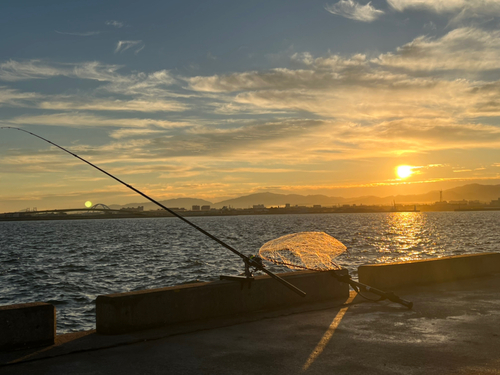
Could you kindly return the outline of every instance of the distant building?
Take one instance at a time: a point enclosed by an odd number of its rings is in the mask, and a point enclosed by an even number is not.
[[[449,204],[456,205],[467,205],[468,203],[468,201],[464,199],[465,200],[457,201],[449,201]]]
[[[193,205],[192,207],[192,211],[200,211],[200,206],[198,205]]]
[[[125,207],[120,209],[120,211],[125,211],[140,212],[144,211],[144,206],[140,206],[136,207]]]
[[[290,203],[286,203],[285,206],[285,208],[289,209],[291,207]]]
[[[201,207],[201,211],[210,211],[210,205],[204,205],[202,206]]]
[[[315,209],[318,209],[322,207],[321,205],[313,205],[314,210]]]
[[[265,205],[263,204],[256,204],[258,205],[253,205],[253,209],[264,209],[265,207]]]

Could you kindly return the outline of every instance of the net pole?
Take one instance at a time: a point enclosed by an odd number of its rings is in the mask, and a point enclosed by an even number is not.
[[[387,299],[393,302],[398,303],[408,308],[408,309],[412,309],[413,305],[413,302],[403,299],[396,295],[392,292],[386,292],[381,290],[359,282],[353,280],[349,274],[343,275],[338,275],[335,273],[331,274],[340,282],[347,283],[356,291],[358,291],[359,294],[359,290],[375,294],[381,297],[381,300]]]

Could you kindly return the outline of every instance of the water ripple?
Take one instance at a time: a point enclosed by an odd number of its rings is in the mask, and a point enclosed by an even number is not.
[[[241,274],[244,266],[238,257],[175,218],[145,219],[88,220],[20,222],[0,222],[0,304],[8,304],[44,301],[56,304],[58,333],[62,333],[95,328],[95,300],[97,295],[162,287],[195,282],[217,280],[220,274]],[[363,214],[283,215],[213,217],[192,218],[194,222],[245,254],[255,254],[265,242],[290,233],[304,231],[323,231],[337,238],[348,247],[348,253],[342,255],[336,260],[356,275],[356,269],[360,264],[404,261],[478,252],[499,251],[500,235],[500,212],[442,212],[438,213],[385,213]],[[270,271],[283,272],[284,268],[267,264]]]

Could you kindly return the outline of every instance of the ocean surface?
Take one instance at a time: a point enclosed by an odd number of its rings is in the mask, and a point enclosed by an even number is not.
[[[163,287],[192,282],[217,280],[221,274],[240,274],[245,269],[239,257],[176,218],[146,218],[142,219],[107,219],[58,221],[0,222],[0,305],[34,302],[49,302],[57,307],[57,334],[95,328],[95,300],[97,295]],[[416,259],[426,259],[459,254],[500,251],[500,211],[488,212],[465,212],[326,214],[197,217],[189,219],[246,255],[257,254],[260,247],[266,242],[286,234],[305,231],[324,231],[347,245],[348,252],[337,258],[337,262],[350,270],[352,275],[356,276],[356,267],[362,264],[391,262]],[[285,268],[267,263],[268,270],[285,273]]]

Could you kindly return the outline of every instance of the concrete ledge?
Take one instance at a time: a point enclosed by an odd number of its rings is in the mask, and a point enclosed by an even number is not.
[[[482,276],[500,271],[500,253],[481,253],[446,257],[424,260],[385,264],[364,265],[358,268],[359,282],[381,289],[391,289],[406,286],[420,285],[450,281],[474,277]]]
[[[296,272],[284,273],[279,275],[307,293],[307,297],[301,297],[268,276],[257,276],[250,286],[241,284],[237,281],[221,281],[191,284],[165,288],[99,296],[96,301],[96,326],[98,334],[119,334],[159,327],[170,324],[200,320],[217,317],[232,316],[243,313],[290,307],[304,304],[349,297],[349,288],[347,284],[339,283],[331,274],[336,271],[324,272],[300,271]],[[346,271],[337,271],[342,273]]]
[[[53,345],[56,334],[56,311],[53,305],[46,303],[29,303],[13,305],[0,306],[0,350],[4,351],[43,346]]]

